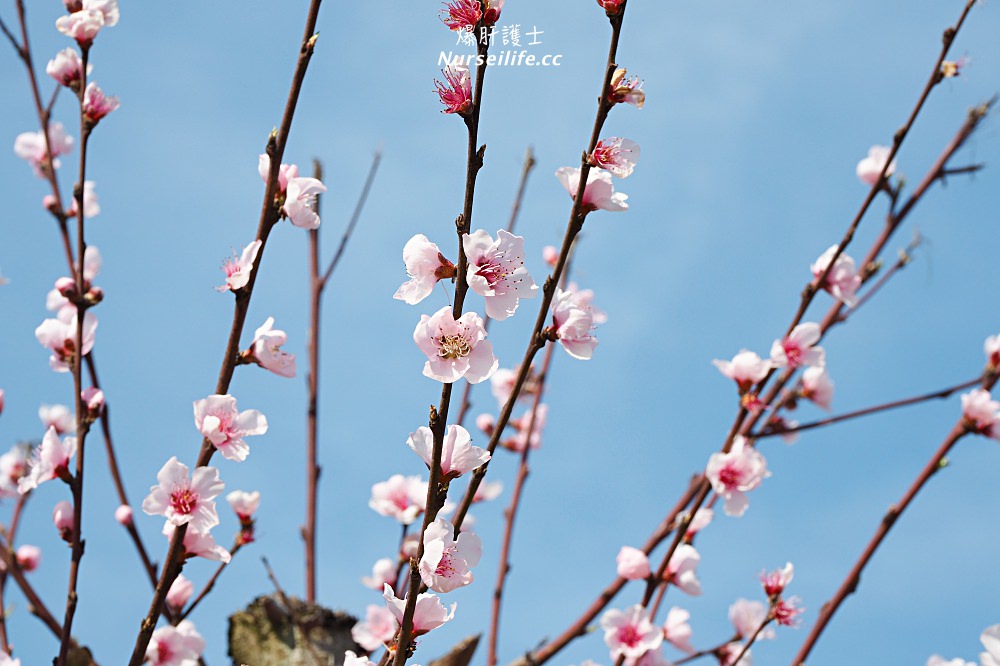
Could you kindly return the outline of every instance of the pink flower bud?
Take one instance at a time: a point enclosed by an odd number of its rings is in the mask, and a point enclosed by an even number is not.
[[[86,409],[86,413],[83,418],[91,423],[101,416],[104,408],[105,398],[103,391],[95,387],[89,387],[81,392],[81,398]]]
[[[55,283],[55,288],[64,298],[71,299],[75,298],[78,294],[78,293],[75,281],[71,278],[67,277],[60,277]]]
[[[624,3],[624,0],[597,0],[598,4],[605,9],[606,13],[609,17],[617,14],[621,11],[621,7]]]
[[[5,402],[5,393],[3,389],[0,389],[0,414],[2,414],[4,408]]]
[[[793,565],[789,562],[783,568],[767,573],[762,573],[760,577],[764,591],[771,598],[775,598],[780,596],[787,585],[791,582],[794,572]]]
[[[46,73],[62,85],[68,87],[78,90],[79,84],[82,78],[82,61],[74,48],[69,47],[56,54],[55,58],[49,61],[46,68]]]
[[[61,538],[65,541],[72,542],[73,534],[73,507],[69,502],[64,500],[56,504],[53,511],[53,521],[56,528],[60,533]]]
[[[31,545],[23,545],[17,549],[15,554],[16,560],[20,568],[25,572],[29,572],[33,571],[38,567],[40,562],[41,552],[38,547]]]
[[[133,520],[133,511],[131,506],[122,504],[115,511],[115,520],[120,524],[127,527],[131,525]]]
[[[490,414],[485,413],[479,415],[476,419],[476,426],[481,430],[488,435],[491,435],[495,427],[495,418]]]
[[[650,564],[647,555],[641,550],[628,546],[623,546],[620,551],[617,557],[617,572],[619,576],[628,580],[638,580],[648,578],[651,574]]]
[[[557,264],[559,256],[559,250],[554,246],[549,245],[544,247],[542,252],[544,261],[549,265],[553,267]]]
[[[178,575],[169,589],[166,596],[166,603],[175,610],[182,610],[192,595],[194,587],[192,582],[182,575]]]
[[[83,113],[87,120],[91,125],[95,125],[103,118],[120,107],[120,102],[118,97],[110,96],[106,96],[100,88],[93,81],[87,85],[84,94],[82,109]]]

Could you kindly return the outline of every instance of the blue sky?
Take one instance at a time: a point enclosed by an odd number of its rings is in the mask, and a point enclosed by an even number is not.
[[[515,539],[501,641],[504,662],[562,630],[614,575],[614,557],[622,544],[640,545],[721,441],[736,409],[734,388],[709,363],[746,347],[764,355],[789,322],[813,260],[840,237],[866,194],[853,169],[871,144],[888,143],[911,109],[937,55],[941,31],[960,15],[961,2],[702,4],[633,1],[628,10],[618,61],[645,80],[646,107],[615,109],[604,132],[637,140],[643,153],[634,176],[615,184],[630,196],[628,213],[596,213],[587,220],[573,273],[608,314],[593,361],[579,362],[558,351],[552,374],[545,445],[535,456]],[[123,5],[121,24],[101,34],[92,53],[95,80],[123,103],[94,133],[88,165],[104,209],[87,230],[105,257],[96,357],[114,414],[113,429],[131,500],[137,506],[171,454],[193,463],[199,441],[190,404],[212,392],[231,317],[231,296],[215,292],[225,257],[253,239],[263,189],[255,167],[268,133],[280,120],[307,2],[171,7],[159,3]],[[321,10],[317,45],[284,161],[325,160],[329,193],[323,203],[323,244],[328,254],[339,239],[377,145],[385,154],[369,205],[324,303],[321,404],[320,598],[324,604],[359,614],[381,598],[358,583],[377,558],[392,554],[399,527],[366,508],[371,486],[395,473],[420,474],[423,465],[404,445],[440,395],[410,337],[417,320],[448,303],[441,289],[415,308],[390,298],[405,276],[400,254],[407,238],[424,232],[454,259],[452,223],[461,206],[466,131],[458,119],[443,115],[433,90],[440,52],[457,48],[432,5],[330,2]],[[792,561],[810,626],[893,501],[897,500],[960,414],[957,398],[808,433],[792,448],[770,440],[761,446],[772,471],[741,520],[722,517],[700,538],[702,597],[667,596],[692,611],[695,646],[712,646],[731,634],[725,612],[736,597],[759,598],[756,573]],[[990,169],[934,188],[891,245],[890,259],[918,228],[928,243],[881,295],[825,342],[838,412],[932,390],[973,378],[982,366],[982,341],[997,331],[997,123],[992,113],[955,163],[987,162]],[[923,664],[931,653],[973,659],[982,628],[997,623],[997,442],[968,438],[904,516],[815,651],[809,665],[876,663]],[[487,146],[473,223],[493,233],[505,223],[527,145],[538,158],[519,223],[532,275],[543,280],[542,246],[560,241],[571,203],[552,172],[577,162],[591,129],[609,31],[596,2],[509,1],[500,23],[540,31],[530,53],[563,55],[559,68],[500,67],[488,72],[480,136]],[[226,616],[270,588],[258,556],[266,554],[289,593],[302,591],[300,526],[304,513],[305,373],[292,381],[242,367],[231,389],[242,409],[261,409],[271,425],[243,464],[218,461],[227,488],[262,490],[258,543],[242,551],[193,619],[208,641],[207,663],[224,664]],[[43,296],[65,269],[54,225],[39,204],[46,188],[10,150],[3,150],[0,267],[11,282],[0,290],[6,332],[0,352],[0,386],[6,390],[0,448],[43,435],[35,413],[41,404],[69,401],[69,377],[53,374],[32,332],[46,315]],[[75,634],[107,665],[126,660],[151,593],[125,534],[111,517],[116,505],[99,439],[92,437],[87,459],[84,577]],[[966,110],[1000,90],[997,6],[977,5],[952,52],[972,59],[962,76],[938,86],[899,156],[899,172],[914,184],[964,120]],[[305,358],[307,234],[283,222],[270,237],[245,337],[269,315],[290,335],[289,350]],[[450,594],[459,606],[456,621],[426,637],[415,660],[424,664],[464,636],[484,630],[514,460],[499,454],[489,476],[506,482],[500,501],[474,511],[487,550],[474,585]],[[69,558],[48,517],[67,489],[48,483],[30,500],[21,541],[43,547],[43,565],[32,576],[47,604],[61,616]],[[10,147],[18,133],[37,129],[22,69],[10,48],[0,48],[0,123]],[[10,631],[23,664],[48,663],[56,645],[9,586]],[[492,327],[490,337],[505,368],[519,361],[536,307],[528,300],[515,317]],[[69,42],[52,28],[61,3],[28,8],[38,69]],[[807,626],[754,649],[758,664],[787,663],[805,636]],[[610,662],[596,633],[575,642],[554,663]],[[880,229],[886,202],[878,200],[848,253],[861,256]],[[137,515],[138,525],[157,560],[166,552],[158,518]],[[215,570],[212,563],[192,562],[184,572],[200,584]],[[472,414],[496,409],[487,387],[480,387]],[[237,526],[226,509],[216,536],[225,543]],[[71,100],[63,95],[54,114],[70,126]],[[638,602],[642,590],[628,587],[617,606]],[[830,298],[822,294],[807,319],[823,316]],[[801,407],[802,421],[822,416],[814,407]]]

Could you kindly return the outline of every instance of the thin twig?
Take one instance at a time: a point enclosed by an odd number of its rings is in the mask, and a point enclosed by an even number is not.
[[[214,587],[223,570],[226,569],[229,563],[224,562],[220,562],[220,564],[195,599],[191,602],[187,608],[180,612],[175,621],[170,622],[175,626],[188,617],[200,603],[211,591]],[[237,539],[230,551],[230,563],[240,549],[244,544]]]
[[[380,148],[375,151],[369,171],[349,222],[341,238],[338,248],[327,267],[323,275],[321,289],[326,285],[337,266],[343,254],[363,211],[381,161],[382,152]]]
[[[285,607],[293,624],[299,631],[302,636],[303,644],[311,657],[317,666],[324,666],[327,662],[317,651],[300,619],[296,610],[279,583],[266,557],[262,557],[261,559],[269,577],[282,603]]]

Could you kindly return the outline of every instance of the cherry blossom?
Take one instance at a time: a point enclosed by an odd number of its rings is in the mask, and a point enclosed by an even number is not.
[[[503,487],[502,481],[491,482],[487,481],[482,481],[476,491],[473,498],[473,503],[495,500],[502,493]]]
[[[490,453],[479,447],[471,446],[471,436],[465,428],[459,425],[449,425],[446,430],[442,444],[441,473],[444,480],[451,480],[469,472],[490,460]],[[430,428],[422,426],[409,436],[407,444],[427,465],[429,469],[433,462],[433,453],[434,437]]]
[[[116,522],[126,527],[132,524],[133,520],[133,510],[129,505],[123,504],[116,508],[114,515]]]
[[[519,418],[509,420],[508,426],[514,428],[517,432],[514,436],[502,441],[501,445],[505,448],[516,453],[521,453],[528,446],[533,449],[541,448],[542,438],[542,432],[547,422],[548,404],[541,403],[534,412],[534,418],[532,418],[532,409],[530,408]],[[531,433],[527,431],[531,425]]]
[[[809,366],[823,366],[825,362],[825,352],[821,347],[815,346],[821,337],[821,330],[819,324],[812,322],[808,322],[797,325],[786,338],[774,341],[771,350],[771,362],[775,368],[787,367],[792,370],[804,365]]]
[[[74,520],[73,511],[73,505],[69,502],[64,500],[57,503],[53,510],[53,523],[63,540],[68,542],[72,542],[73,536],[73,524]]]
[[[283,377],[293,378],[296,374],[295,355],[283,351],[279,348],[287,342],[287,335],[285,331],[274,329],[274,317],[268,317],[262,326],[256,329],[248,356],[261,367]]]
[[[609,104],[628,103],[640,109],[643,107],[645,99],[645,91],[641,89],[642,84],[638,78],[627,79],[627,70],[624,68],[618,68],[613,74],[608,93],[608,100]]]
[[[471,114],[473,102],[472,81],[468,67],[461,63],[451,63],[442,71],[445,81],[441,82],[435,79],[434,83],[441,103],[445,106],[442,113],[466,116]]]
[[[648,578],[651,574],[649,559],[645,552],[636,548],[628,546],[622,546],[616,558],[618,576],[630,580],[639,580]]]
[[[51,427],[55,428],[57,434],[63,434],[72,430],[75,428],[75,421],[72,412],[64,405],[58,404],[56,405],[42,405],[38,411],[38,415],[44,427],[48,428]]]
[[[824,367],[812,367],[805,370],[802,377],[802,384],[801,395],[827,411],[830,409],[834,390],[834,383],[829,377],[828,373]]]
[[[482,17],[482,8],[479,0],[452,0],[441,10],[440,19],[453,31],[459,31],[463,30],[470,31],[477,25]]]
[[[90,126],[94,126],[102,119],[119,108],[120,102],[118,97],[110,96],[106,96],[103,91],[99,88],[95,82],[91,82],[87,86],[84,93],[82,108],[83,115]]]
[[[755,384],[761,381],[768,373],[772,367],[771,363],[762,359],[754,352],[743,349],[729,361],[718,359],[711,361],[722,374],[736,382],[741,394],[746,393]]]
[[[436,595],[426,593],[418,594],[413,615],[411,637],[418,637],[444,624],[453,618],[457,604],[453,603],[449,609],[444,606]],[[395,618],[398,624],[402,624],[406,601],[396,597],[391,587],[387,583],[383,589],[383,597],[389,610]]]
[[[29,456],[27,447],[23,445],[15,445],[8,451],[0,456],[0,497],[12,497],[18,495],[18,483],[28,470],[29,464]]]
[[[982,644],[986,648],[986,652],[981,653],[981,666],[1000,666],[1000,624],[989,626],[984,630],[980,637]]]
[[[682,543],[675,550],[668,563],[664,578],[672,583],[685,593],[696,597],[701,594],[701,583],[697,576],[696,568],[700,562],[700,555],[693,545],[686,543]]]
[[[639,145],[630,139],[618,137],[612,137],[598,142],[594,150],[589,157],[589,161],[592,166],[601,168],[620,178],[626,178],[633,172],[636,162],[640,155]]]
[[[783,568],[769,572],[761,572],[760,579],[764,590],[769,598],[775,598],[780,596],[786,587],[792,580],[794,572],[794,567],[789,561]]]
[[[1000,368],[1000,334],[998,334],[987,338],[984,344],[984,351],[986,355],[989,367],[995,369]]]
[[[493,354],[491,343],[484,341],[486,334],[482,319],[475,312],[467,312],[455,321],[451,306],[444,306],[432,316],[423,315],[413,334],[414,341],[428,359],[423,369],[423,375],[444,383],[452,383],[463,377],[472,385],[489,378],[498,369],[498,361]]]
[[[15,551],[14,555],[19,568],[24,572],[31,572],[37,569],[40,563],[41,555],[41,549],[35,546],[26,544],[21,546]]]
[[[185,558],[199,557],[228,564],[231,560],[231,553],[217,544],[211,534],[197,532],[189,528],[185,533],[183,543]],[[167,520],[162,529],[162,533],[168,540],[172,538],[177,526]]]
[[[62,85],[77,91],[83,75],[82,62],[75,48],[68,47],[58,53],[46,66],[46,73]],[[89,64],[87,70],[89,74],[93,67]]]
[[[244,248],[239,258],[234,254],[232,259],[226,261],[223,266],[223,270],[226,274],[226,284],[216,287],[218,291],[236,291],[243,288],[248,284],[253,267],[262,244],[261,240],[257,239]]]
[[[381,558],[374,563],[372,570],[372,575],[362,577],[361,581],[364,586],[376,590],[381,590],[386,583],[395,583],[397,563],[393,560],[389,558]]]
[[[17,156],[29,162],[38,178],[45,178],[49,166],[48,151],[44,134],[40,131],[21,133],[15,138],[14,151]],[[51,122],[48,129],[49,145],[51,149],[52,165],[55,169],[60,167],[58,156],[69,153],[72,149],[74,144],[74,139],[65,133],[63,124],[59,122]]]
[[[224,485],[219,479],[218,469],[210,467],[197,467],[189,478],[189,468],[178,461],[176,457],[171,457],[160,470],[157,475],[158,485],[151,487],[149,495],[143,500],[142,510],[149,515],[163,515],[171,525],[177,526],[189,524],[188,532],[205,533],[220,523],[214,499],[222,490]]]
[[[195,424],[200,433],[219,450],[225,458],[236,461],[244,461],[249,453],[249,445],[244,441],[243,437],[265,434],[268,428],[267,420],[263,414],[256,410],[238,411],[236,400],[233,396],[215,394],[193,403]]]
[[[940,68],[940,72],[941,78],[953,78],[959,76],[961,72],[969,63],[969,58],[965,57],[961,57],[955,61],[942,61]]]
[[[734,438],[732,449],[729,453],[718,452],[711,455],[706,470],[706,475],[717,494],[725,499],[724,509],[726,514],[732,516],[742,516],[749,504],[746,493],[756,488],[765,477],[769,476],[764,458],[755,448],[748,446],[744,438],[738,435]]]
[[[594,328],[593,321],[593,312],[580,306],[575,299],[574,293],[557,289],[553,300],[552,307],[554,326],[550,333],[572,357],[582,360],[588,360],[592,357],[594,349],[599,341],[591,334]]]
[[[166,603],[176,611],[182,610],[192,596],[194,588],[194,583],[179,573],[170,587],[166,596]]]
[[[571,281],[566,287],[566,291],[574,293],[574,299],[578,306],[585,309],[589,309],[592,313],[594,324],[600,325],[606,323],[608,320],[607,314],[602,310],[593,305],[594,293],[593,289],[581,289],[576,283]]]
[[[21,662],[20,659],[14,659],[7,653],[0,649],[0,666],[21,666]]]
[[[975,662],[968,662],[961,658],[957,658],[950,660],[945,659],[939,655],[932,655],[926,663],[926,666],[976,666]]]
[[[368,605],[366,609],[366,615],[364,621],[357,622],[351,629],[351,637],[356,643],[367,651],[372,652],[389,643],[394,638],[397,627],[396,619],[386,606]]]
[[[771,611],[772,616],[777,623],[782,626],[796,627],[801,621],[801,615],[805,610],[800,604],[800,600],[796,597],[792,597],[788,599],[779,599],[774,605]]]
[[[764,603],[740,598],[729,607],[729,618],[739,637],[743,639],[747,639],[755,634],[768,617],[768,608]],[[767,627],[757,635],[757,639],[773,639],[775,635],[773,629]]]
[[[744,647],[741,641],[733,641],[718,649],[715,653],[721,666],[751,666],[752,662],[751,651],[749,650],[744,651]],[[740,654],[744,654],[737,663],[735,660]]]
[[[343,666],[377,666],[371,660],[363,656],[359,656],[351,650],[346,650],[344,659]]]
[[[405,244],[403,251],[403,258],[407,273],[411,279],[400,286],[393,297],[412,305],[419,303],[431,293],[439,280],[455,276],[455,266],[443,256],[436,244],[432,243],[423,234],[416,234]]]
[[[891,149],[887,147],[879,145],[874,145],[868,150],[868,155],[857,164],[856,171],[856,175],[864,184],[871,185],[875,185],[878,181],[881,174],[886,165]],[[889,165],[885,173],[886,178],[890,177],[894,173],[896,166],[895,158]]]
[[[1000,439],[1000,430],[997,426],[1000,421],[1000,402],[992,400],[990,393],[984,389],[979,388],[963,395],[961,399],[962,403],[963,417],[970,432]]]
[[[588,174],[587,183],[584,191],[582,207],[585,213],[599,209],[615,212],[626,211],[628,207],[626,194],[619,192],[615,192],[611,174],[603,169],[591,168]],[[574,201],[579,187],[581,169],[573,167],[561,167],[556,172],[556,176]]]
[[[695,513],[689,524],[684,538],[690,543],[694,536],[710,524],[714,517],[714,510],[706,507],[701,507]],[[686,517],[687,512],[683,513]]]
[[[549,245],[543,247],[542,255],[544,262],[553,268],[557,265],[560,254],[559,248]]]
[[[150,666],[197,666],[198,660],[205,648],[205,642],[191,621],[183,620],[176,627],[167,625],[154,631],[147,647],[145,657]]]
[[[690,617],[690,612],[679,607],[675,606],[670,609],[667,614],[663,629],[665,640],[684,652],[691,653],[696,652],[690,641],[693,632],[689,623]]]
[[[603,614],[600,621],[601,628],[605,631],[604,640],[610,651],[611,659],[623,658],[632,660],[637,659],[650,650],[655,650],[663,643],[663,630],[652,623],[647,610],[639,605],[634,605],[626,610],[610,609]]]
[[[279,168],[278,191],[276,195],[276,205],[280,203],[283,216],[288,218],[294,226],[311,230],[319,227],[320,219],[314,208],[316,196],[327,191],[326,186],[316,178],[300,177],[297,165],[280,164]],[[258,171],[266,184],[270,171],[270,157],[266,154],[259,155]]]
[[[424,511],[426,499],[427,483],[416,476],[405,477],[397,473],[384,482],[377,483],[372,486],[372,495],[368,506],[381,515],[394,518],[404,525],[410,524]]]
[[[502,409],[514,388],[519,370],[500,368],[490,378],[492,395],[498,401],[498,407]],[[538,386],[537,376],[533,367],[529,370],[528,375],[519,392],[517,399],[522,401],[536,394]]]
[[[77,446],[77,438],[73,436],[67,436],[61,441],[54,427],[49,427],[46,432],[41,443],[34,452],[30,461],[28,473],[21,477],[18,482],[18,492],[22,495],[36,488],[40,484],[46,481],[57,478],[69,479],[70,475],[68,467],[70,459],[75,455]]]
[[[238,490],[235,490],[226,495],[226,499],[230,506],[241,522],[244,522],[252,519],[253,515],[258,509],[260,500],[260,491],[247,492]]]
[[[105,395],[101,389],[92,386],[85,389],[81,392],[81,401],[85,410],[83,416],[83,420],[87,423],[92,423],[98,419],[103,413],[105,405]]]
[[[625,0],[597,0],[598,4],[603,8],[604,8],[608,16],[612,16],[617,14],[621,11],[621,7]]]
[[[435,592],[446,593],[469,584],[474,580],[471,569],[478,564],[482,554],[482,544],[480,539],[475,533],[463,532],[454,540],[454,526],[445,519],[439,518],[425,528],[423,538],[424,552],[419,564],[419,571],[424,584]]]
[[[842,252],[837,258],[824,283],[821,287],[849,307],[856,307],[859,302],[855,292],[862,285],[862,278],[857,269],[854,259]],[[817,280],[823,274],[839,246],[833,244],[810,266],[811,273]]]
[[[483,16],[483,21],[486,26],[494,25],[499,19],[504,4],[504,0],[485,0],[485,10]]]
[[[533,298],[539,290],[524,265],[524,238],[502,230],[498,230],[498,238],[494,241],[486,231],[478,230],[472,234],[463,234],[462,241],[468,260],[467,283],[472,290],[486,299],[486,314],[493,319],[502,320],[514,314],[521,298]]]
[[[76,362],[77,315],[74,313],[69,321],[62,321],[58,319],[46,319],[35,329],[35,336],[41,345],[52,352],[49,361],[51,369],[57,372],[69,372],[71,365]],[[89,310],[84,316],[82,332],[83,356],[91,352],[95,341],[95,334],[98,323],[96,318]]]

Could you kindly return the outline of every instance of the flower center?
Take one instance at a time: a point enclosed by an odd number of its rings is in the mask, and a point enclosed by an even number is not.
[[[796,343],[789,340],[786,340],[783,346],[789,367],[798,367],[802,362],[803,352],[800,346]]]
[[[471,347],[468,341],[463,337],[459,335],[444,336],[438,339],[438,357],[448,359],[455,359],[468,356],[471,351]]]
[[[450,550],[446,549],[443,553],[441,558],[435,570],[436,575],[449,578],[455,574],[455,568],[452,562],[452,555]]]
[[[495,258],[484,258],[477,264],[478,268],[477,273],[485,279],[490,287],[492,288],[499,282],[507,277],[507,273],[501,263]]]
[[[726,488],[734,488],[738,486],[741,480],[742,475],[738,468],[731,465],[725,465],[719,472],[719,479]]]
[[[641,640],[641,636],[634,625],[630,624],[623,627],[619,630],[618,638],[621,643],[631,648],[637,646]]]
[[[198,501],[198,496],[192,492],[187,487],[181,490],[175,491],[171,494],[170,500],[171,506],[176,513],[183,515],[187,515],[192,513]]]

